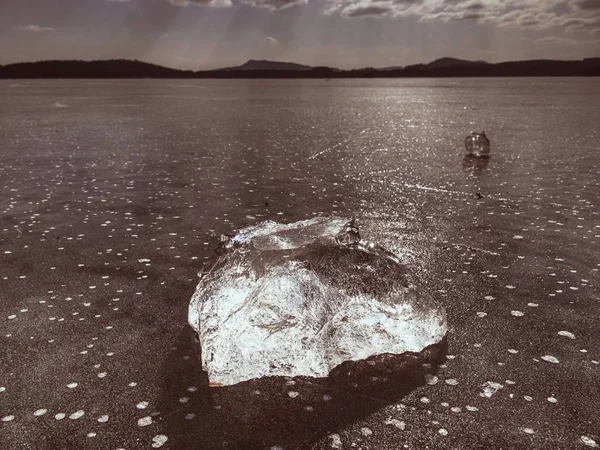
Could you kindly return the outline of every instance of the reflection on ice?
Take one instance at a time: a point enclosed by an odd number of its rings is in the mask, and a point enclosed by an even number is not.
[[[352,377],[361,365],[370,370],[380,362],[389,370],[391,359],[384,355],[417,352],[442,341],[447,331],[446,314],[423,289],[415,284],[407,268],[390,252],[378,245],[361,240],[356,225],[345,219],[317,218],[290,224],[267,222],[244,229],[227,242],[228,251],[200,281],[189,308],[189,323],[198,333],[202,349],[202,363],[212,384],[229,385],[266,376],[297,376],[326,377],[331,374],[337,378]]]
[[[462,164],[464,172],[469,173],[474,175],[478,175],[486,170],[489,164],[490,158],[488,157],[479,157],[471,155],[472,156],[466,155],[463,159]]]

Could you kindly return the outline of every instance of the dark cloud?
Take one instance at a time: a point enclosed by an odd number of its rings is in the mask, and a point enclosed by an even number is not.
[[[225,7],[233,5],[230,0],[167,0],[170,4],[177,6],[184,6],[193,5],[206,6]]]
[[[344,15],[350,17],[378,16],[383,16],[391,14],[394,10],[388,6],[383,6],[369,5],[367,6],[361,6],[351,7],[344,10]]]
[[[600,10],[600,0],[576,0],[574,3],[579,9],[586,10]]]
[[[277,10],[280,9],[284,9],[296,5],[300,5],[307,4],[308,0],[242,0],[241,3],[249,6],[265,8]]]

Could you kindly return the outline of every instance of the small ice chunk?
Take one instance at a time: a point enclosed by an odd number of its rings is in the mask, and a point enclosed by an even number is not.
[[[389,417],[390,418],[386,419],[384,423],[387,425],[391,425],[401,430],[405,430],[406,426],[405,422],[400,420]]]
[[[488,398],[491,398],[493,395],[504,387],[502,384],[496,382],[488,381],[487,382],[483,384],[483,391],[484,392],[480,393],[480,396]]]
[[[464,144],[465,142],[466,155],[469,156],[483,157],[489,155],[490,151],[490,142],[485,133],[485,131],[480,132],[471,132],[465,139]]]

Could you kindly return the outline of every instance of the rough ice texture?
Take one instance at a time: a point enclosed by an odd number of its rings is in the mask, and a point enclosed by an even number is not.
[[[361,240],[356,227],[345,219],[316,218],[291,224],[268,222],[243,229],[226,244],[227,250],[208,273],[203,274],[189,307],[189,322],[198,334],[202,351],[202,364],[212,384],[229,385],[264,376],[298,376],[325,377],[342,362],[363,360],[375,355],[419,352],[429,345],[440,343],[447,331],[446,313],[426,292],[413,283],[406,267],[392,254],[380,246]]]

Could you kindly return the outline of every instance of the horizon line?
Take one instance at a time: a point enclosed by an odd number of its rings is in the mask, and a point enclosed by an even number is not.
[[[134,58],[87,59],[46,59],[31,61],[22,61],[0,64],[0,68],[23,64],[33,64],[53,62],[81,62],[85,63],[118,61],[135,62],[151,65],[171,70],[185,72],[210,72],[226,70],[234,70],[250,62],[264,62],[271,63],[290,64],[304,66],[311,69],[320,68],[327,68],[343,72],[367,70],[379,70],[391,68],[396,68],[399,70],[409,67],[430,64],[439,60],[448,59],[473,63],[483,63],[491,65],[510,63],[528,62],[537,61],[568,62],[578,62],[597,59],[600,60],[600,56],[591,56],[578,59],[551,59],[547,58],[510,60],[495,62],[490,62],[482,59],[472,60],[448,56],[444,56],[432,60],[428,62],[423,62],[404,65],[396,65],[392,63],[389,65],[378,67],[368,66],[343,69],[334,66],[324,65],[318,65],[314,66],[298,62],[251,58],[235,66],[220,67],[211,69],[182,69]],[[253,69],[256,70],[271,70],[269,69]]]

